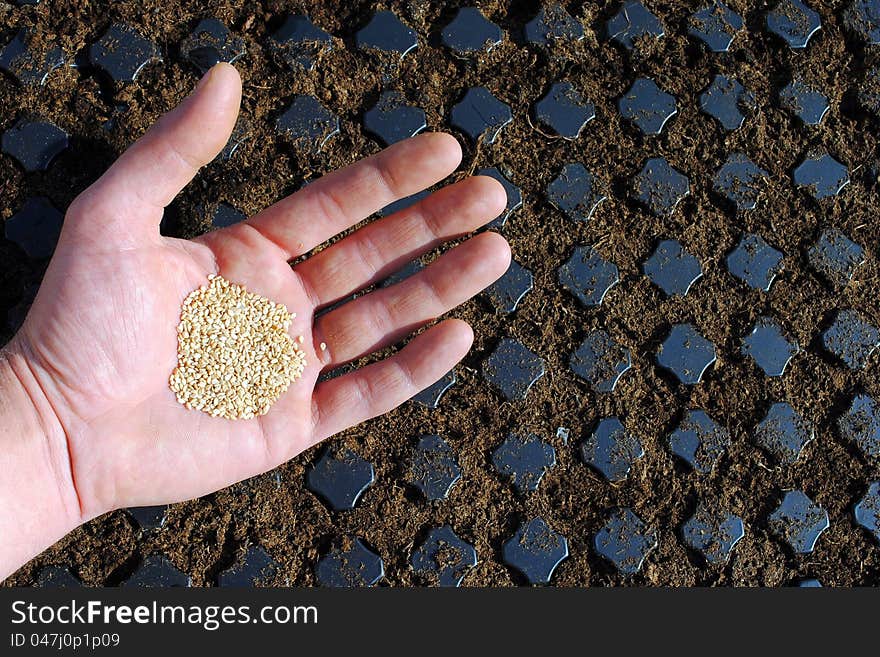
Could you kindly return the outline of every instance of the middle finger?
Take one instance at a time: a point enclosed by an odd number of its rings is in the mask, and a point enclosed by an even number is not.
[[[446,241],[466,234],[488,222],[501,213],[507,202],[505,189],[495,180],[485,176],[475,176],[441,189],[415,204],[390,216],[370,223],[298,265],[294,269],[319,307],[331,304],[357,291],[382,280],[414,258]]]
[[[314,342],[326,344],[326,351],[322,350],[320,355],[325,365],[339,365],[397,342],[415,330],[467,300],[499,278],[508,268],[510,261],[510,249],[503,237],[493,232],[486,232],[470,239],[443,255],[423,270],[390,287],[378,289],[341,306],[319,317],[315,323]]]

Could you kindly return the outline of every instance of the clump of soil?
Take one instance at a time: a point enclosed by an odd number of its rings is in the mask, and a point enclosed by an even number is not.
[[[250,214],[330,170],[379,150],[359,119],[385,89],[398,89],[427,112],[429,129],[447,129],[450,110],[468,87],[484,85],[513,109],[514,120],[491,145],[466,143],[462,173],[496,165],[523,190],[524,205],[503,227],[516,259],[535,274],[535,286],[512,316],[498,313],[481,297],[454,313],[474,324],[476,346],[457,370],[458,381],[434,411],[410,404],[334,438],[375,464],[377,480],[351,512],[332,512],[303,485],[305,468],[317,457],[313,449],[272,473],[171,509],[163,529],[142,534],[123,511],[91,522],[21,569],[8,583],[28,585],[42,564],[67,563],[87,584],[114,584],[127,577],[144,555],[161,551],[198,584],[209,584],[252,543],[260,543],[280,564],[284,582],[314,585],[314,562],[344,536],[359,536],[385,560],[386,585],[422,584],[408,565],[412,550],[431,528],[445,523],[476,548],[480,563],[464,579],[464,585],[510,585],[524,582],[501,561],[501,547],[523,521],[539,515],[568,539],[571,556],[556,569],[554,585],[784,585],[801,576],[817,577],[826,585],[876,584],[880,576],[880,549],[853,520],[852,507],[879,469],[839,436],[834,423],[858,388],[880,396],[877,354],[863,371],[851,372],[829,358],[818,338],[838,308],[853,307],[880,326],[880,267],[872,255],[840,292],[807,267],[805,254],[825,226],[836,226],[874,255],[880,247],[875,160],[878,120],[860,109],[854,97],[877,57],[841,27],[842,0],[814,4],[824,24],[804,51],[792,51],[766,32],[763,5],[728,0],[748,23],[727,54],[712,54],[687,35],[688,17],[702,2],[647,2],[666,27],[664,38],[643,40],[630,53],[605,40],[600,30],[619,2],[564,3],[586,25],[586,39],[546,50],[523,44],[520,30],[537,8],[519,0],[486,0],[480,8],[506,31],[505,42],[477,61],[452,57],[435,39],[459,2],[158,2],[57,2],[22,8],[0,6],[0,37],[7,42],[20,24],[32,25],[71,54],[94,42],[113,19],[129,23],[161,45],[165,59],[142,70],[137,83],[114,87],[89,70],[68,68],[54,72],[45,87],[24,89],[4,77],[0,83],[4,130],[23,112],[44,115],[71,134],[72,145],[45,174],[24,175],[9,158],[0,158],[0,205],[5,219],[31,195],[47,195],[60,209],[100,174],[120,151],[192,88],[197,72],[178,57],[178,46],[199,19],[216,15],[245,40],[248,52],[236,65],[243,75],[245,139],[231,157],[207,167],[166,213],[165,232],[188,237],[207,229],[212,208],[224,200]],[[626,579],[594,551],[593,538],[616,506],[630,506],[657,534],[659,543],[637,575]],[[547,372],[523,402],[506,403],[480,376],[482,362],[502,337],[515,337],[546,360]],[[625,481],[613,486],[581,461],[578,447],[600,418],[617,414],[646,450]],[[710,474],[701,477],[671,455],[666,438],[688,408],[702,408],[731,431],[732,444]],[[490,453],[512,431],[535,433],[554,443],[558,460],[535,492],[521,495],[491,467]],[[342,129],[316,156],[297,154],[274,132],[275,120],[295,93],[312,94],[342,118]],[[407,484],[407,462],[421,434],[440,434],[455,448],[464,475],[446,500],[428,503]],[[681,543],[680,528],[701,502],[742,516],[747,532],[726,564],[709,566]],[[569,370],[568,360],[586,334],[599,327],[632,351],[633,365],[612,394],[596,394]],[[770,533],[767,518],[790,488],[799,488],[828,511],[831,525],[810,555],[796,555]],[[654,365],[657,348],[675,322],[690,322],[717,347],[718,359],[698,386],[684,387]],[[752,439],[752,431],[774,401],[786,400],[816,426],[816,437],[793,465],[776,466]],[[557,269],[581,243],[594,246],[620,269],[621,279],[598,308],[586,310],[557,284]],[[271,52],[266,39],[289,11],[303,11],[337,39],[311,72],[293,72]],[[596,117],[573,142],[557,138],[537,128],[530,109],[554,82],[566,79],[596,106]],[[691,180],[691,193],[669,217],[659,219],[631,200],[631,181],[648,157],[662,156]],[[573,223],[546,201],[545,188],[568,162],[581,162],[607,186],[610,195],[588,222]],[[641,274],[641,265],[662,238],[677,239],[701,261],[705,274],[685,297],[666,297]],[[771,315],[804,348],[781,378],[769,378],[739,351],[741,338],[761,314]],[[768,293],[748,289],[725,270],[724,257],[745,231],[757,233],[785,254],[783,269]],[[616,101],[640,75],[677,98],[678,112],[659,136],[645,137],[617,114]],[[391,8],[420,34],[420,46],[399,62],[357,51],[352,36],[378,8]],[[711,190],[714,174],[731,152],[743,152],[770,174],[755,210],[738,214]],[[718,72],[737,79],[756,96],[756,106],[741,129],[728,133],[699,109],[699,95]],[[837,197],[819,203],[791,183],[791,172],[809,152],[826,150],[848,167],[854,181]],[[827,94],[833,107],[820,126],[806,127],[778,104],[778,90],[796,76]],[[0,305],[13,309],[43,272],[9,243],[0,243]]]

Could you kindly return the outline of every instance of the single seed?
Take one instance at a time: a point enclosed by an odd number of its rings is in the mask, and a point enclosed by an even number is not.
[[[322,342],[319,344],[321,352],[326,351],[327,346],[326,343]]]

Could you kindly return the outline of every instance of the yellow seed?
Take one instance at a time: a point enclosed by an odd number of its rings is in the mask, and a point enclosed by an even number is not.
[[[306,364],[304,353],[287,331],[293,315],[285,307],[253,293],[216,275],[210,275],[208,284],[190,293],[183,302],[178,330],[178,365],[169,378],[169,385],[180,403],[189,409],[197,409],[216,417],[231,419],[246,419],[265,414],[275,402],[302,373]]]

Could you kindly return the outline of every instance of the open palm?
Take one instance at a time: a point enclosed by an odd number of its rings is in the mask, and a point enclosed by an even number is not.
[[[411,278],[357,298],[315,319],[315,312],[389,275],[408,261],[448,239],[468,233],[498,215],[505,205],[504,189],[491,178],[472,177],[445,188],[407,209],[367,225],[294,267],[288,263],[391,202],[436,183],[454,170],[462,157],[456,141],[448,135],[430,134],[410,139],[318,181],[242,223],[188,241],[163,237],[158,229],[164,207],[226,143],[238,113],[241,85],[235,68],[220,63],[189,99],[162,119],[69,207],[60,240],[33,307],[13,344],[26,356],[41,392],[63,430],[66,453],[55,460],[71,466],[58,476],[74,490],[84,520],[118,507],[179,501],[199,496],[274,467],[326,437],[393,408],[438,379],[465,355],[473,338],[469,326],[455,319],[438,323],[388,359],[319,384],[321,370],[334,367],[395,342],[483,289],[506,270],[511,255],[504,239],[486,232],[463,243]],[[230,421],[183,408],[168,387],[168,378],[176,363],[176,331],[182,299],[214,273],[287,306],[296,316],[289,332],[304,339],[307,369],[263,418]]]

